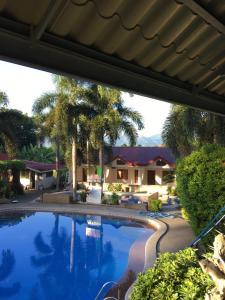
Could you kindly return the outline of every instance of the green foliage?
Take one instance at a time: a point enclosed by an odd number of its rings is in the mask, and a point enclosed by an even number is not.
[[[36,144],[36,131],[35,133],[36,128],[32,118],[21,112],[17,110],[11,109],[0,109],[0,144],[3,145],[8,154],[12,155],[12,156],[16,154],[16,149],[22,149],[22,147]]]
[[[121,192],[122,190],[122,184],[120,183],[112,183],[108,185],[108,191],[111,192]]]
[[[225,145],[225,118],[209,112],[205,112],[185,106],[179,105],[172,105],[170,113],[165,121],[162,133],[163,142],[171,149],[176,157],[183,157],[190,154],[193,151],[198,149],[203,145],[207,143]]]
[[[169,186],[167,189],[169,195],[173,196],[177,196],[177,191],[176,187]]]
[[[205,297],[205,293],[210,290],[213,286],[211,279],[201,269],[198,264],[198,260],[195,252],[192,248],[188,248],[177,253],[165,253],[160,255],[153,267],[149,269],[143,274],[139,274],[131,295],[130,300],[182,300],[203,300]]]
[[[0,180],[0,199],[3,198],[9,198],[10,196],[11,191],[9,183],[5,180]]]
[[[80,198],[81,202],[86,202],[87,194],[85,191],[82,191],[80,194]]]
[[[18,160],[9,160],[1,161],[0,159],[0,173],[5,172],[9,171],[7,170],[20,171],[25,169],[25,165],[22,161]]]
[[[190,223],[197,235],[217,213],[224,206],[225,192],[225,167],[223,162],[225,161],[225,148],[220,146],[212,145],[207,145],[187,157],[179,161],[176,172],[177,176],[177,189],[180,200],[187,213]]]
[[[189,224],[190,222],[187,211],[186,210],[183,206],[181,209],[182,218],[188,222]]]
[[[8,97],[6,93],[2,91],[0,91],[0,108],[5,107],[7,107],[9,103],[9,101]]]
[[[148,200],[148,204],[149,210],[153,212],[157,212],[161,210],[162,206],[162,201],[158,199],[153,199],[149,198]]]
[[[113,205],[118,205],[119,203],[119,197],[120,199],[119,195],[114,192],[113,191],[112,195],[109,196],[105,195],[102,200],[102,204]]]
[[[20,159],[29,160],[46,163],[54,163],[55,161],[55,152],[52,148],[40,147],[31,145],[28,147],[23,147],[18,156]]]
[[[175,171],[170,171],[170,173],[164,176],[163,179],[163,183],[166,184],[174,182],[175,178]]]

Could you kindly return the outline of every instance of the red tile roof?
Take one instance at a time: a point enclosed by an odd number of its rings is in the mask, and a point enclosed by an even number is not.
[[[27,169],[29,169],[41,172],[52,171],[56,169],[56,164],[54,163],[43,163],[34,161],[24,160],[23,160],[25,164]],[[59,169],[63,169],[66,167],[63,164],[59,164]]]
[[[113,147],[113,160],[117,158],[119,158],[125,162],[132,165],[148,165],[155,162],[156,160],[161,159],[168,163],[168,164],[173,165],[175,164],[175,159],[170,149],[165,147]]]
[[[25,160],[23,160],[27,169],[31,169],[32,170],[41,172],[52,171],[56,169],[56,164],[54,163],[45,163],[33,161]],[[9,160],[9,158],[7,154],[5,153],[1,153],[0,151],[0,160]],[[60,163],[59,165],[59,169],[63,169],[65,168],[64,164]]]
[[[9,158],[7,154],[5,153],[1,153],[0,151],[0,160],[8,160]]]

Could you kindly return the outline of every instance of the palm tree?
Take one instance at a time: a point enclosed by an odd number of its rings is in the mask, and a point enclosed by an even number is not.
[[[11,122],[9,122],[8,118],[5,118],[5,110],[8,106],[9,102],[8,97],[6,93],[2,91],[0,91],[0,144],[1,142],[4,146],[4,147],[10,156],[14,156],[12,155],[15,154],[16,150],[15,144],[17,140],[13,130],[10,125]]]
[[[104,173],[104,147],[106,142],[113,146],[119,137],[123,133],[127,136],[131,145],[135,145],[137,138],[138,134],[137,130],[142,129],[144,125],[140,113],[125,106],[119,90],[109,88],[94,84],[92,84],[89,88],[83,91],[83,96],[92,108],[94,112],[94,116],[91,121],[90,126],[91,129],[90,134],[90,140],[99,150],[100,179],[101,187],[103,191]]]
[[[209,112],[204,112],[188,107],[180,105],[172,105],[170,113],[165,121],[162,133],[162,137],[165,144],[170,147],[176,158],[185,156],[189,154],[194,150],[200,147],[206,143],[216,143],[221,145],[225,145],[225,118],[214,114]]]
[[[2,261],[0,265],[0,281],[5,281],[3,287],[0,286],[0,298],[9,298],[16,295],[19,292],[20,288],[20,283],[18,282],[13,283],[10,287],[7,287],[5,283],[7,279],[7,277],[9,277],[13,270],[15,263],[15,258],[13,253],[8,249],[2,251]]]
[[[56,150],[56,169],[57,175],[56,186],[56,190],[59,190],[59,180],[60,176],[59,171],[59,162],[60,146],[62,146],[63,141],[65,141],[67,127],[65,112],[65,105],[68,100],[66,96],[61,91],[57,85],[56,88],[56,92],[51,92],[45,93],[35,100],[34,104],[32,109],[37,119],[43,119],[43,127],[42,131],[54,142]]]
[[[0,91],[0,108],[3,107],[7,107],[9,103],[8,97],[6,93],[2,91]]]

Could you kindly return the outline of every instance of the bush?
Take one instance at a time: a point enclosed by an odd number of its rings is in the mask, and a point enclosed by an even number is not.
[[[157,212],[161,210],[162,206],[162,201],[158,199],[150,199],[149,197],[148,202],[149,211],[150,210],[153,212]]]
[[[130,297],[130,300],[179,300],[183,299],[188,300],[203,300],[205,297],[205,293],[213,287],[213,284],[209,276],[202,271],[198,264],[198,260],[195,252],[192,248],[188,248],[177,253],[165,253],[160,255],[153,267],[149,269],[143,274],[139,274]]]
[[[190,222],[188,216],[186,209],[182,207],[181,210],[182,218],[188,222],[189,223]]]
[[[113,184],[109,184],[108,187],[108,191],[111,192],[118,192],[122,191],[122,184],[120,183],[115,183]]]
[[[224,164],[225,158],[225,148],[217,145],[206,145],[199,150],[192,153],[192,154],[177,162],[177,191],[182,205],[186,212],[191,225],[196,234],[197,234],[205,227],[212,217],[214,217],[224,205],[225,193],[225,168]]]
[[[167,189],[169,195],[172,196],[176,196],[177,195],[177,191],[175,187],[169,186]]]
[[[111,193],[113,194],[107,197],[108,196],[104,196],[104,198],[102,200],[102,204],[114,205],[118,205],[119,203],[119,195],[115,194],[117,193]]]
[[[82,191],[80,194],[80,198],[81,202],[86,202],[87,194],[85,191]]]
[[[0,199],[3,198],[9,198],[11,194],[11,190],[10,186],[8,182],[4,180],[0,180]]]

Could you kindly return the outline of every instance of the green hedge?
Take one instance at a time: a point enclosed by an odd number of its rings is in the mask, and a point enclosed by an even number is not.
[[[0,159],[0,172],[5,172],[10,169],[12,170],[19,171],[23,170],[25,169],[25,165],[24,162],[23,162],[19,160],[7,160],[1,161]]]
[[[209,276],[204,273],[199,266],[197,257],[195,252],[192,248],[188,248],[177,253],[169,253],[161,254],[152,268],[148,269],[145,274],[139,274],[129,299],[132,300],[202,300],[205,298],[205,293],[213,287],[213,284]]]
[[[200,232],[213,216],[215,216],[225,203],[225,168],[224,164],[225,160],[225,148],[217,145],[206,145],[198,151],[193,152],[192,154],[177,162],[176,176],[177,180],[177,190],[181,203],[184,208],[190,223],[197,234]]]

